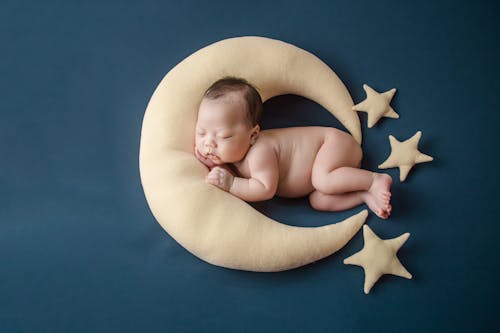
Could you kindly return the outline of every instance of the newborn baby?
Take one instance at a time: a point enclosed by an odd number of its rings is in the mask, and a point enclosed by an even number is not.
[[[260,201],[269,199],[276,195],[283,197],[299,197],[308,195],[311,206],[317,210],[328,211],[345,210],[364,203],[380,218],[388,218],[391,212],[390,197],[390,187],[393,179],[387,174],[377,173],[361,169],[362,149],[350,134],[337,129],[325,127],[300,127],[266,130],[260,131],[258,120],[262,111],[262,102],[260,96],[254,87],[243,79],[227,77],[214,83],[206,92],[200,104],[196,126],[195,149],[195,156],[210,169],[206,181],[246,201]]]

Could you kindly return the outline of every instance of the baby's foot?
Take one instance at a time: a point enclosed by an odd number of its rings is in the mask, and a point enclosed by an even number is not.
[[[378,216],[383,219],[387,219],[391,213],[392,207],[390,204],[390,200],[391,196],[390,187],[392,183],[392,178],[387,174],[375,173],[370,189],[366,193],[365,198],[365,202],[372,211]]]

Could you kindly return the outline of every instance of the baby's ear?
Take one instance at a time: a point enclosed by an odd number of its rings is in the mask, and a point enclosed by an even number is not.
[[[254,144],[258,137],[260,131],[260,127],[261,126],[257,125],[252,129],[251,138],[251,144]]]

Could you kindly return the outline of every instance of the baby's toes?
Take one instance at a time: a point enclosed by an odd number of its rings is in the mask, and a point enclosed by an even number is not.
[[[389,201],[388,201],[384,203],[384,208],[383,206],[384,211],[390,212],[390,208],[391,206]]]
[[[389,204],[389,199],[383,197],[379,197],[378,200],[379,205],[382,210],[385,210]]]
[[[387,200],[387,202],[385,202],[385,210],[388,210],[390,206],[390,200]]]
[[[383,219],[387,219],[389,214],[385,211],[382,210],[378,215],[379,217]]]

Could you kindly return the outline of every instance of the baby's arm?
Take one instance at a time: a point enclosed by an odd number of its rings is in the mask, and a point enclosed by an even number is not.
[[[225,170],[221,168],[214,168],[207,177],[208,182],[221,188],[246,201],[261,201],[271,199],[276,192],[278,184],[279,172],[278,160],[277,157],[272,149],[264,146],[255,146],[248,154],[245,161],[248,165],[251,177],[247,178],[235,177]]]

